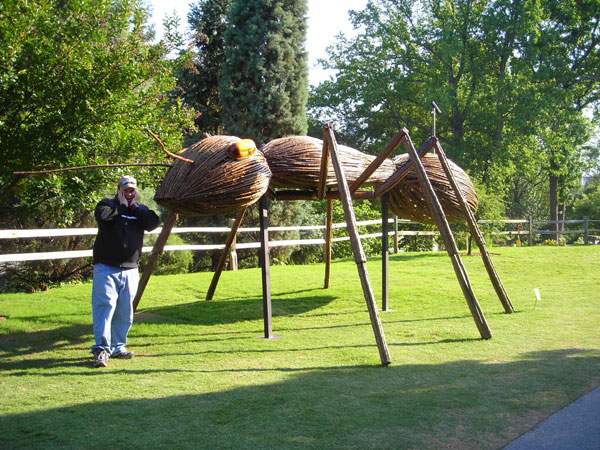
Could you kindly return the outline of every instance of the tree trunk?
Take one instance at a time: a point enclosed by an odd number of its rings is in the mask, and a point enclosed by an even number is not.
[[[551,231],[558,231],[558,223],[555,223],[558,219],[558,200],[557,195],[558,189],[558,180],[556,175],[551,174],[549,175],[550,195],[550,220],[555,222],[554,223],[551,224]],[[558,243],[559,239],[559,235],[557,232],[554,236],[554,238]]]

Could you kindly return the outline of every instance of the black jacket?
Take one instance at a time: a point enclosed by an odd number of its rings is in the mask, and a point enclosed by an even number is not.
[[[93,263],[100,263],[115,267],[130,268],[137,268],[143,245],[144,230],[151,231],[159,225],[160,220],[156,213],[144,205],[138,204],[131,208],[121,205],[116,197],[112,199],[105,198],[98,203],[95,210],[95,217],[98,223],[98,232],[93,249]]]

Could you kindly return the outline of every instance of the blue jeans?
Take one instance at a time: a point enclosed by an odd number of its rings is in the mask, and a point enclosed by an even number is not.
[[[136,293],[139,279],[138,269],[124,269],[96,263],[94,269],[92,296],[93,328],[96,343],[92,347],[92,352],[96,349],[105,349],[110,355],[126,351],[127,336],[133,322],[133,308],[132,303]]]

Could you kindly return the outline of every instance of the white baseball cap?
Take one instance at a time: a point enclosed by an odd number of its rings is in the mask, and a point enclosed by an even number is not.
[[[122,177],[119,181],[118,186],[119,189],[133,188],[137,188],[137,183],[136,179],[132,176],[127,175]]]

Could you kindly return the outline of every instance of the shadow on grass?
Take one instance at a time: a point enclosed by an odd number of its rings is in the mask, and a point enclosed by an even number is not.
[[[212,325],[234,323],[242,321],[261,320],[263,316],[263,308],[262,295],[243,299],[227,300],[217,300],[193,302],[171,306],[148,309],[147,312],[175,319],[189,324]],[[324,295],[308,297],[290,298],[283,299],[278,295],[272,297],[272,309],[273,317],[277,317],[301,314],[323,307],[333,301],[337,297]]]
[[[20,414],[11,414],[0,417],[0,433],[5,448],[233,448],[237,449],[334,448],[446,448],[477,449],[500,448],[553,412],[582,395],[599,383],[600,353],[597,349],[565,349],[522,354],[520,360],[506,363],[492,363],[470,360],[431,365],[400,365],[382,369],[361,365],[348,367],[256,368],[236,368],[216,370],[238,374],[277,370],[290,374],[281,382],[247,385],[224,391],[184,395],[147,398],[92,402]],[[148,375],[153,370],[135,370],[105,372],[91,371],[99,382],[124,376],[135,382],[135,377]],[[190,369],[176,371],[208,375],[214,372]]]
[[[173,306],[150,309],[136,314],[134,323],[183,323],[193,325],[209,325],[234,323],[243,321],[258,320],[263,319],[262,297],[253,297],[248,299],[229,301],[201,301]],[[4,352],[9,356],[32,354],[43,351],[58,350],[68,346],[84,344],[92,341],[92,326],[90,317],[90,323],[77,323],[58,327],[52,322],[52,328],[30,331],[21,331],[8,334],[0,335],[0,350]],[[289,299],[273,298],[272,303],[273,317],[279,317],[305,313],[328,304],[336,298],[332,296],[315,296]],[[44,318],[51,322],[56,317],[48,316],[21,317],[17,320],[28,322],[37,322],[41,328]]]
[[[7,355],[14,356],[32,354],[44,351],[60,350],[60,349],[74,345],[78,345],[90,341],[92,334],[92,326],[89,322],[88,324],[74,324],[58,327],[53,323],[54,328],[48,329],[42,329],[34,331],[23,331],[15,332],[10,334],[0,335],[0,350],[7,353]],[[18,319],[22,321],[35,321],[35,319],[23,318]]]

